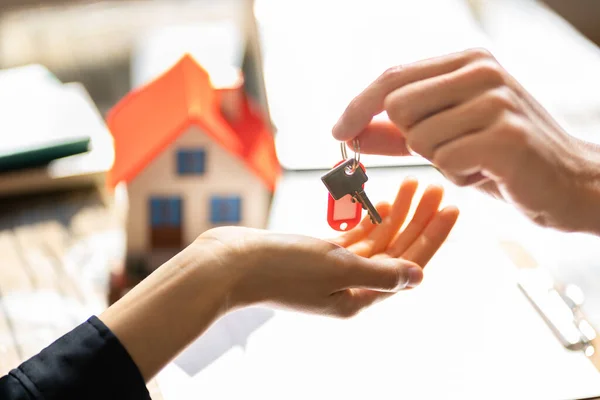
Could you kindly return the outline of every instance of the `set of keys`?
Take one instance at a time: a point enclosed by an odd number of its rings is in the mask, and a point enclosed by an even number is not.
[[[345,143],[341,143],[342,160],[335,167],[320,178],[329,191],[328,210],[327,218],[329,226],[338,231],[343,231],[352,229],[359,223],[362,217],[362,209],[366,210],[370,217],[372,223],[377,224],[381,223],[381,217],[369,199],[364,190],[364,185],[368,179],[365,168],[360,162],[360,151],[358,140],[354,140],[353,145],[356,150],[354,158],[348,158]]]

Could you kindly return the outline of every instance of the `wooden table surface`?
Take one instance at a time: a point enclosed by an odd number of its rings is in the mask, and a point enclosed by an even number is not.
[[[4,375],[24,361],[94,314],[98,315],[108,304],[109,279],[113,265],[122,265],[123,229],[113,203],[98,188],[86,188],[73,191],[0,199],[0,376]],[[155,384],[151,382],[148,386],[154,399],[161,399]]]

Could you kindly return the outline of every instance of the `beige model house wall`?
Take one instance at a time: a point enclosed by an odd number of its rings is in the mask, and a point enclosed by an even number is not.
[[[107,117],[107,123],[113,135],[115,147],[115,160],[108,176],[108,185],[124,195],[128,262],[136,270],[157,267],[196,239],[201,233],[216,226],[233,225],[260,228],[266,227],[271,198],[280,170],[272,134],[266,119],[245,94],[243,87],[243,77],[239,71],[222,68],[213,78],[187,53],[174,65],[151,82],[131,92],[115,105]]]
[[[271,194],[260,180],[239,160],[206,135],[197,126],[191,126],[148,164],[127,186],[127,194],[129,205],[127,221],[127,248],[129,254],[142,256],[155,252],[163,252],[168,249],[152,247],[152,232],[150,199],[156,196],[181,197],[180,214],[182,248],[186,246],[204,231],[216,226],[237,224],[252,227],[263,228],[266,223]],[[211,223],[211,200],[216,196],[240,196],[240,219],[238,223]],[[204,173],[200,175],[178,175],[177,152],[181,149],[204,149],[205,163]]]

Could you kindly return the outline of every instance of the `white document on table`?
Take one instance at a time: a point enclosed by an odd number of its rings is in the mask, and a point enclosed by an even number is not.
[[[445,203],[459,205],[462,215],[446,244],[426,268],[424,284],[415,290],[400,293],[350,320],[338,320],[257,307],[239,311],[217,322],[158,376],[165,400],[184,398],[338,399],[393,398],[422,399],[573,399],[600,396],[600,375],[583,353],[565,350],[518,288],[515,268],[496,244],[494,234],[521,230],[520,218],[512,219],[492,201],[474,191],[454,188],[430,167],[370,168],[366,192],[373,203],[393,199],[401,179],[408,174],[419,177],[421,193],[427,182],[443,183],[447,190]],[[326,223],[327,192],[319,177],[339,159],[339,144],[331,138],[330,130],[350,99],[388,67],[480,45],[494,50],[486,35],[478,27],[463,0],[375,1],[368,2],[256,0],[256,11],[263,44],[265,76],[270,111],[277,130],[277,151],[284,168],[310,171],[284,173],[274,196],[269,229],[275,231],[310,235],[325,238],[337,235]],[[422,163],[416,159],[362,156],[366,167]]]
[[[447,186],[447,203],[457,204],[463,211],[455,230],[444,247],[427,266],[423,285],[415,290],[398,294],[349,320],[339,320],[277,310],[269,317],[259,308],[249,309],[237,318],[233,315],[216,329],[221,330],[220,339],[214,339],[215,347],[222,347],[224,339],[244,343],[232,346],[198,372],[190,374],[189,366],[173,363],[159,375],[159,384],[166,400],[188,398],[230,399],[234,398],[289,399],[318,399],[341,398],[350,400],[370,398],[445,399],[574,399],[600,395],[600,376],[592,364],[582,353],[564,349],[517,287],[515,269],[484,229],[486,224],[485,215],[495,213],[493,202],[474,191],[455,188]],[[285,174],[274,200],[271,227],[274,231],[329,237],[336,235],[326,224],[326,192],[320,180],[321,170]],[[399,183],[407,171],[421,182],[420,193],[428,183],[443,183],[443,179],[433,168],[423,167],[371,169],[371,179],[368,194],[375,202],[393,199]],[[181,355],[189,360],[211,357],[211,351],[195,349]],[[259,326],[245,323],[253,312],[258,316]],[[242,324],[244,340],[233,339]],[[238,321],[237,329],[232,326],[232,319]],[[208,349],[209,343],[200,344]]]

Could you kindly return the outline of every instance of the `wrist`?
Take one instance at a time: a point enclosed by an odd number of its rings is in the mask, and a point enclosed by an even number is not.
[[[227,291],[224,300],[224,312],[251,305],[260,301],[257,291],[256,279],[257,271],[265,254],[271,254],[265,245],[268,241],[263,231],[246,228],[232,227],[220,227],[204,232],[195,242],[204,247],[210,252],[212,259],[218,260],[216,264],[218,270],[213,273],[221,275]]]
[[[146,380],[150,379],[176,355],[200,335],[218,318],[228,311],[228,296],[233,291],[234,280],[225,264],[227,259],[222,258],[218,248],[210,243],[199,241],[190,245],[160,267],[102,314],[100,318],[119,339],[131,356]]]
[[[196,241],[185,251],[189,251],[195,273],[195,280],[205,280],[208,276],[214,287],[218,288],[219,296],[219,313],[223,314],[246,305],[240,298],[239,293],[248,274],[249,265],[254,263],[256,256],[241,243],[226,243],[219,239],[217,235],[212,234],[214,230],[210,230],[200,235]]]

